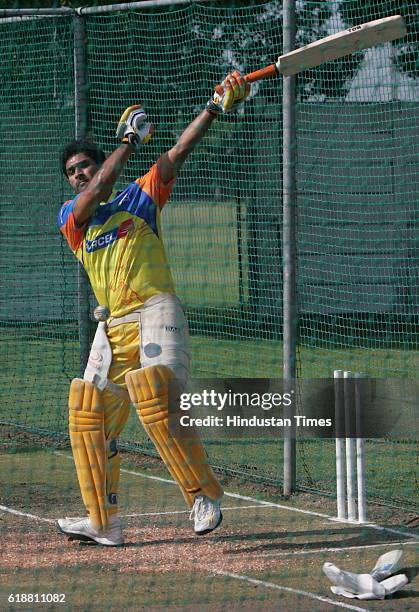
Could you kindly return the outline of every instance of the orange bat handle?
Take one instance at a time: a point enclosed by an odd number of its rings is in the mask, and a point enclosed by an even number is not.
[[[273,64],[248,74],[244,76],[245,82],[251,83],[267,78],[275,76],[279,73],[278,72],[275,64]],[[220,84],[215,87],[216,93],[223,94],[223,88]]]
[[[275,64],[273,64],[261,69],[248,74],[244,76],[246,82],[251,83],[267,78],[275,76],[278,74],[277,69]]]

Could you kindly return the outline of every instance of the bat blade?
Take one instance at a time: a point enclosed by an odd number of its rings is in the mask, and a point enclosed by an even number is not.
[[[384,42],[388,42],[404,36],[407,32],[403,16],[396,15],[365,23],[316,41],[279,57],[275,65],[278,72],[285,76],[290,76],[308,69]]]
[[[404,36],[407,32],[403,16],[395,15],[362,24],[332,35],[309,44],[279,57],[277,62],[248,74],[244,77],[247,82],[252,83],[264,79],[276,76],[280,73],[285,76],[290,76],[322,64],[371,47],[384,42],[388,42]],[[222,95],[223,85],[216,85],[216,91]]]

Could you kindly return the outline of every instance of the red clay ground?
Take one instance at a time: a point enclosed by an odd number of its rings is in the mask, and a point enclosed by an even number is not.
[[[299,494],[286,502],[268,489],[249,488],[232,481],[225,483],[227,489],[252,499],[225,496],[223,525],[215,532],[201,538],[194,534],[181,496],[175,485],[152,478],[168,476],[158,461],[124,457],[121,492],[126,544],[121,548],[107,548],[68,541],[56,528],[55,521],[60,516],[83,516],[83,511],[69,451],[64,448],[57,453],[41,451],[0,454],[1,494],[0,524],[2,539],[0,609],[87,610],[228,610],[346,610],[417,610],[415,586],[413,581],[391,600],[368,602],[338,598],[330,592],[328,581],[320,569],[326,560],[353,571],[369,571],[380,554],[401,546],[404,551],[404,564],[409,577],[414,581],[417,555],[411,517],[394,512],[386,516],[382,508],[372,509],[375,522],[379,517],[389,530],[334,522],[327,517],[334,514],[334,501]],[[8,603],[8,596],[18,593],[64,593],[66,602],[53,604]],[[277,505],[262,505],[260,498]]]

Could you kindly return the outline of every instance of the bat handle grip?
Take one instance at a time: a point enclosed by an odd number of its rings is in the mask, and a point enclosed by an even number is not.
[[[248,74],[244,77],[247,83],[252,83],[266,78],[275,77],[278,73],[277,68],[275,64],[273,64]]]
[[[263,79],[272,77],[277,75],[278,71],[276,66],[277,65],[273,64],[248,74],[244,76],[245,82],[252,83]],[[218,84],[215,88],[215,91],[221,95],[222,95],[224,90],[222,85]]]

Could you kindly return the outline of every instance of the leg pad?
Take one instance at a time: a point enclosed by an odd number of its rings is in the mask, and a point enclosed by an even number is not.
[[[94,529],[104,529],[108,523],[108,517],[106,505],[106,469],[107,453],[104,429],[104,410],[101,395],[93,383],[79,379],[74,379],[71,384],[69,398],[69,430],[72,449],[82,497]]]
[[[131,400],[135,405],[138,415],[147,433],[154,444],[172,476],[178,483],[188,504],[192,506],[196,495],[204,495],[214,500],[222,497],[223,491],[208,463],[207,456],[201,441],[197,433],[192,439],[175,438],[169,435],[168,426],[168,399],[169,381],[175,376],[168,366],[158,365],[132,371],[125,377]]]

